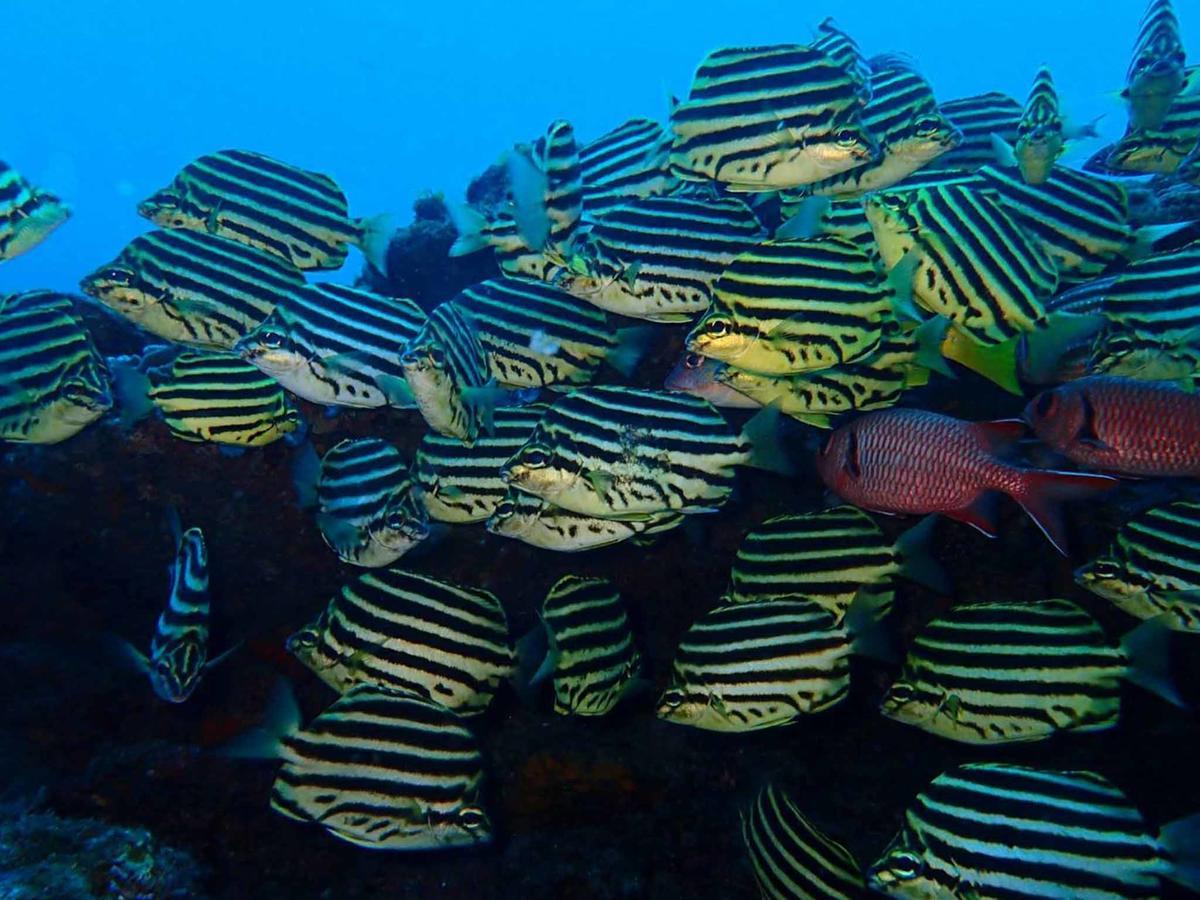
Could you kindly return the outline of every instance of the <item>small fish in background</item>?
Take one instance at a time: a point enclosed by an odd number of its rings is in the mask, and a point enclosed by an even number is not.
[[[609,713],[627,693],[638,677],[641,659],[620,594],[608,579],[567,575],[557,581],[546,594],[539,616],[540,624],[518,647],[523,666],[528,659],[530,669],[538,665],[527,684],[533,686],[549,678],[553,685],[555,714],[564,715],[600,716]]]
[[[913,580],[941,593],[949,592],[947,577],[939,564],[929,555],[930,534],[937,520],[932,515],[894,540],[888,538],[868,514],[853,506],[840,506],[816,512],[775,516],[756,526],[743,538],[731,569],[729,585],[722,598],[723,602],[742,603],[801,597],[821,605],[840,623],[859,594],[874,587],[889,587],[896,575]]]
[[[1158,897],[1165,879],[1175,881],[1192,891],[1200,889],[1196,866],[1196,816],[1176,821],[1155,833],[1121,790],[1104,777],[1092,772],[1034,768],[1000,763],[971,763],[958,766],[935,778],[907,809],[901,830],[867,872],[867,887],[891,897],[1012,897],[1014,885],[1020,885],[1020,895],[1032,897]]]
[[[56,229],[71,217],[71,209],[60,199],[50,192],[34,187],[10,165],[0,160],[0,262],[12,259],[32,249],[42,242]]]
[[[1018,136],[1015,147],[1010,148],[997,139],[998,154],[1006,164],[1011,157],[1025,183],[1036,185],[1045,183],[1056,162],[1065,150],[1065,125],[1059,109],[1059,102],[1049,67],[1043,66],[1037,72],[1018,127]]]
[[[844,500],[866,509],[893,514],[942,514],[972,526],[990,538],[996,535],[994,500],[997,493],[1006,493],[1018,502],[1056,548],[1065,554],[1066,532],[1057,503],[1061,501],[1091,497],[1111,489],[1117,482],[1107,476],[1024,468],[1005,461],[1001,458],[1026,432],[1020,421],[970,423],[925,410],[898,409],[868,413],[833,431],[818,452],[815,467],[828,488]]]
[[[36,444],[54,444],[69,439],[105,415],[114,404],[107,367],[68,294],[38,290],[0,296],[0,440]]]
[[[1122,526],[1105,552],[1076,571],[1074,580],[1084,589],[1111,602],[1124,612],[1140,619],[1156,620],[1175,630],[1200,633],[1200,504],[1186,500],[1179,500],[1144,511]]]
[[[141,671],[147,674],[156,696],[171,703],[183,703],[194,693],[204,673],[217,665],[237,649],[236,645],[210,661],[208,657],[210,603],[208,553],[202,531],[195,526],[182,532],[177,513],[172,512],[169,519],[176,542],[176,557],[170,569],[171,584],[166,608],[158,619],[147,656],[126,641],[121,646],[128,659]]]
[[[877,653],[877,604],[888,595],[864,595],[857,609],[840,623],[821,604],[801,599],[780,599],[720,605],[701,616],[683,636],[674,656],[669,684],[658,701],[656,716],[670,722],[711,731],[744,732],[788,725],[805,715],[817,713],[842,702],[849,694],[851,653]]]
[[[386,254],[392,231],[387,216],[359,220],[349,216],[347,198],[333,179],[251,151],[225,150],[201,156],[184,166],[169,185],[138,204],[138,213],[163,228],[187,229],[230,239],[272,254],[300,270],[340,269],[351,245],[358,247],[371,265],[380,272],[386,272]]]
[[[355,685],[303,728],[300,711],[287,683],[277,686],[263,726],[234,740],[223,753],[234,758],[274,758],[282,761],[272,789],[270,807],[290,819],[318,824],[336,838],[372,850],[422,851],[480,846],[492,841],[491,822],[482,804],[483,761],[476,738],[461,717],[445,706],[416,695],[365,684]]]
[[[708,54],[697,69],[688,97],[671,110],[670,125],[674,138],[670,159],[673,173],[686,180],[716,180],[734,191],[769,191],[812,183],[869,162],[879,149],[859,117],[864,103],[860,78],[821,50],[790,43],[770,46],[721,48]]]
[[[1200,477],[1200,395],[1168,382],[1144,381],[1114,376],[1090,376],[1039,393],[1025,408],[1024,419],[1040,440],[1076,464],[1112,474],[1139,477]]]
[[[1131,680],[1175,704],[1182,704],[1168,678],[1168,629],[1153,621],[1127,634],[1119,646],[1113,646],[1097,621],[1081,607],[1066,599],[958,604],[924,626],[911,645],[904,667],[882,702],[882,712],[887,717],[961,743],[996,745],[1044,740],[1063,732],[1095,732],[1117,726],[1121,709],[1121,680]]]
[[[303,399],[324,405],[370,408],[385,406],[410,409],[414,403],[400,364],[400,349],[417,334],[426,321],[426,313],[413,301],[323,282],[289,293],[261,324],[246,334],[233,347],[234,352],[280,382],[282,386]]]
[[[670,511],[694,514],[711,512],[725,502],[733,489],[737,466],[752,465],[779,472],[790,471],[787,459],[778,442],[778,415],[767,409],[737,433],[706,400],[668,392],[612,386],[591,386],[574,391],[551,405],[525,444],[506,463],[500,473],[507,484],[568,510],[588,516],[634,520]]]
[[[795,900],[799,898],[821,898],[825,900],[855,900],[863,895],[865,888],[862,868],[849,850],[817,829],[787,793],[774,782],[770,782],[759,791],[749,808],[741,812],[742,836],[761,897],[765,900]]]
[[[134,237],[115,259],[101,266],[80,281],[82,291],[143,330],[166,340],[198,348],[228,350],[270,315],[283,298],[306,285],[304,275],[288,263],[267,252],[205,232],[159,230]]]
[[[510,488],[497,505],[486,521],[486,529],[494,534],[519,540],[541,549],[563,552],[577,552],[598,549],[628,540],[639,543],[651,543],[655,536],[683,524],[685,518],[681,513],[670,511],[648,514],[629,520],[592,516],[563,509],[537,496]]]
[[[1180,36],[1179,24],[1170,0],[1151,0],[1141,21],[1126,79],[1126,85],[1120,94],[1128,105],[1130,130],[1153,130],[1161,128],[1168,113],[1187,82],[1186,55]]]

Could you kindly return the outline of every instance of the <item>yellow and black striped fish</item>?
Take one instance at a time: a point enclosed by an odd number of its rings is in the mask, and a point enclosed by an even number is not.
[[[440,434],[471,444],[486,426],[489,417],[487,401],[481,400],[489,380],[486,355],[472,324],[457,306],[451,303],[443,303],[434,309],[421,329],[403,348],[400,359],[406,383],[412,394],[416,405],[429,427]]]
[[[1174,12],[1171,0],[1151,0],[1140,23],[1122,97],[1129,107],[1129,125],[1131,129],[1155,130],[1161,128],[1174,102],[1186,85],[1186,55],[1180,36],[1179,24]]]
[[[548,406],[543,403],[522,407],[498,408],[493,413],[491,431],[480,435],[470,447],[455,439],[430,431],[423,436],[414,457],[412,472],[421,499],[430,517],[441,522],[460,524],[484,521],[492,514],[507,492],[507,487],[500,475],[500,468],[529,438]]]
[[[769,465],[774,462],[762,447],[756,450],[752,428],[738,435],[709,403],[693,397],[661,391],[598,385],[577,390],[551,405],[526,443],[507,462],[501,471],[506,483],[570,511],[603,518],[634,519],[669,511],[689,513],[711,512],[728,498],[734,483],[736,465]]]
[[[1196,880],[1181,858],[1176,868],[1169,827],[1157,837],[1138,811],[1115,785],[1093,772],[1041,769],[998,763],[969,763],[953,768],[934,779],[906,810],[903,827],[867,873],[867,887],[893,897],[1159,897],[1163,879],[1181,879],[1191,887]]]
[[[1171,106],[1158,129],[1130,129],[1108,152],[1104,160],[1106,166],[1125,172],[1149,174],[1169,174],[1175,172],[1200,142],[1200,88],[1196,92],[1179,96]]]
[[[427,319],[423,310],[412,300],[385,296],[346,286],[324,283],[301,288],[284,298],[269,317],[239,340],[233,350],[298,396],[317,404],[351,407],[413,407],[413,398],[404,381],[399,352],[419,331]]]
[[[1037,72],[1018,127],[1018,135],[1014,150],[1015,159],[1022,179],[1028,184],[1039,185],[1047,181],[1056,162],[1065,149],[1064,125],[1050,69],[1044,65]]]
[[[674,139],[670,157],[673,172],[688,180],[713,179],[736,191],[769,191],[812,183],[870,161],[878,148],[858,117],[864,100],[857,79],[844,66],[816,48],[786,45],[723,48],[709,53],[698,68],[688,98],[672,110],[670,124]]]
[[[819,898],[823,900],[855,900],[864,894],[865,886],[861,868],[848,849],[819,831],[784,791],[772,782],[761,789],[750,807],[741,814],[742,835],[761,897],[765,900],[796,900],[800,898]]]
[[[488,377],[501,386],[531,388],[587,383],[604,361],[619,371],[629,372],[636,363],[640,352],[636,332],[617,333],[602,310],[579,302],[577,298],[547,283],[526,279],[501,278],[485,281],[464,289],[450,301],[476,335],[485,355]]]
[[[417,573],[394,568],[368,570],[344,586],[315,621],[288,638],[287,648],[333,689],[343,693],[362,683],[421,695],[447,707],[469,713],[486,710],[500,682],[514,673],[515,658],[503,607],[495,595],[479,588],[462,586]]]
[[[938,107],[931,87],[908,59],[890,54],[870,60],[871,80],[871,99],[862,112],[862,122],[879,144],[879,157],[863,165],[807,186],[803,191],[812,195],[854,197],[895,184],[954,148],[962,139],[962,134]]]
[[[766,520],[745,536],[732,566],[729,586],[722,598],[727,602],[742,603],[791,598],[803,599],[818,604],[840,622],[862,588],[890,585],[895,575],[911,579],[943,592],[947,590],[946,578],[939,565],[928,555],[928,542],[935,521],[931,516],[895,540],[889,539],[867,513],[853,506],[841,506],[818,512],[780,515]]]
[[[939,111],[961,132],[962,138],[958,145],[945,153],[921,170],[918,177],[923,177],[935,173],[970,173],[982,166],[996,162],[995,142],[996,138],[1011,146],[1017,141],[1018,127],[1023,114],[1022,104],[1012,97],[1000,92],[989,92],[944,102],[939,105]]]
[[[1129,678],[1171,697],[1169,687],[1155,683],[1151,666],[1165,671],[1160,640],[1150,661],[1137,652],[1138,641],[1131,639],[1122,647],[1112,645],[1097,621],[1074,602],[1058,599],[958,604],[923,627],[910,648],[902,671],[882,702],[883,715],[952,740],[973,744],[1002,744],[1043,740],[1063,731],[1090,732],[1115,727],[1120,715],[1122,678]]]
[[[1153,508],[1133,518],[1120,529],[1107,551],[1075,572],[1076,583],[1089,591],[1110,601],[1125,612],[1140,619],[1159,619],[1173,629],[1200,633],[1200,503],[1180,500]]]
[[[706,730],[740,732],[787,725],[803,715],[819,712],[845,699],[849,690],[852,641],[846,628],[818,603],[796,599],[778,599],[765,602],[721,605],[700,617],[682,638],[674,658],[669,686],[658,701],[657,714],[661,719]]]
[[[49,444],[68,439],[104,415],[113,405],[107,369],[69,295],[41,290],[0,296],[0,441]]]
[[[1058,285],[1058,268],[1042,246],[1019,225],[993,194],[967,184],[952,184],[909,193],[883,192],[869,196],[864,203],[882,257],[889,270],[904,264],[892,281],[899,286],[911,285],[913,297],[927,310],[950,319],[976,343],[998,345],[1037,327],[1045,316],[1044,304]]]
[[[71,209],[54,194],[33,186],[10,165],[0,160],[0,261],[9,260],[26,252],[39,244],[71,216]]]
[[[163,228],[187,229],[227,238],[269,253],[301,270],[340,269],[351,245],[360,248],[370,263],[382,272],[390,233],[386,219],[352,219],[345,194],[332,178],[251,151],[232,149],[203,155],[182,168],[169,185],[138,204],[138,213]]]
[[[542,549],[560,552],[578,552],[602,548],[628,540],[647,543],[656,535],[681,525],[684,518],[681,513],[671,511],[645,514],[639,518],[624,520],[587,515],[560,508],[537,496],[510,488],[486,521],[487,530],[496,535],[512,538]]]
[[[356,685],[302,729],[299,710],[289,693],[275,703],[270,717],[278,734],[267,734],[268,745],[234,746],[233,755],[278,757],[282,762],[271,792],[271,808],[290,819],[322,825],[332,836],[367,849],[420,851],[483,845],[492,840],[491,823],[482,805],[483,760],[474,734],[458,714],[442,705],[419,696],[366,685]]]
[[[583,215],[586,220],[597,221],[614,209],[638,198],[663,195],[673,189],[679,182],[669,171],[669,153],[672,138],[657,121],[634,118],[580,147],[579,161],[583,186]]]
[[[821,237],[808,239],[767,241],[735,258],[715,284],[713,304],[687,336],[687,350],[763,374],[788,375],[835,366],[865,357],[879,346],[884,320],[892,310],[893,294],[866,253],[856,245],[839,238]]]
[[[341,560],[353,565],[376,568],[390,565],[429,535],[429,528],[425,508],[416,495],[406,462],[394,446],[377,437],[342,440],[323,455],[316,487],[317,524],[325,541]]]
[[[263,446],[275,442],[302,427],[303,421],[299,411],[289,403],[282,388],[271,378],[233,354],[186,352],[177,356],[168,367],[151,369],[146,373],[149,384],[147,396],[175,437],[194,442],[210,442],[237,447]]]
[[[706,196],[689,191],[666,196],[637,199],[606,212],[576,243],[566,266],[555,274],[555,283],[571,294],[601,308],[622,315],[659,322],[685,322],[709,307],[712,286],[728,264],[739,254],[767,237],[767,233],[749,206],[736,198]]]
[[[609,713],[622,698],[640,671],[641,656],[634,642],[631,627],[619,593],[608,579],[567,575],[557,581],[544,598],[540,614],[548,644],[548,652],[539,672],[532,678],[533,684],[547,676],[552,678],[554,693],[554,711],[561,715],[599,716]]]
[[[188,231],[154,231],[133,239],[113,261],[102,266],[81,281],[82,290],[145,330],[166,340],[204,348],[231,349],[243,336],[263,322],[281,301],[306,284],[302,273],[274,255],[218,236]]]
[[[868,104],[872,98],[872,87],[871,68],[858,45],[850,35],[838,27],[832,17],[827,17],[816,28],[817,38],[810,45],[812,49],[823,52],[838,65],[851,75],[863,103]]]

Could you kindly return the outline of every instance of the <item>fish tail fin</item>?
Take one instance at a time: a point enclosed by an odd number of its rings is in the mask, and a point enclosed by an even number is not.
[[[1020,337],[1014,337],[996,345],[984,345],[970,337],[956,327],[950,327],[942,344],[943,355],[986,378],[1009,393],[1019,396],[1023,393],[1017,375],[1017,353]]]
[[[1032,384],[1050,384],[1061,380],[1059,374],[1063,363],[1073,347],[1093,339],[1106,327],[1107,319],[1101,314],[1080,315],[1061,313],[1056,313],[1047,317],[1044,326],[1022,335],[1019,348],[1019,367],[1026,380]]]
[[[551,221],[547,212],[545,199],[548,189],[547,174],[525,153],[515,150],[508,155],[507,167],[513,200],[513,205],[518,234],[526,247],[535,252],[545,248],[551,230]]]
[[[1125,255],[1132,260],[1140,259],[1150,255],[1176,250],[1194,241],[1196,237],[1196,223],[1191,221],[1142,226],[1134,232],[1134,242]]]
[[[220,755],[233,758],[269,759],[279,757],[282,739],[298,732],[301,722],[301,711],[289,683],[281,676],[274,685],[261,724],[232,739],[217,751]]]
[[[939,316],[933,316],[921,322],[912,333],[917,348],[916,357],[917,366],[929,372],[935,372],[949,378],[955,377],[944,356],[941,349],[949,324],[948,320]]]
[[[1101,113],[1089,121],[1080,124],[1066,123],[1063,132],[1064,138],[1068,140],[1079,140],[1087,138],[1097,139],[1100,137],[1099,124],[1104,119],[1106,114]]]
[[[1018,164],[1014,149],[1010,144],[1003,139],[1000,135],[993,133],[991,136],[991,143],[993,155],[998,166],[1006,168],[1015,168]]]
[[[1020,488],[1012,494],[1015,499],[1061,554],[1067,555],[1066,525],[1062,518],[1060,504],[1064,501],[1091,498],[1112,489],[1117,483],[1115,479],[1103,475],[1031,469],[1023,471]]]
[[[108,366],[112,378],[113,392],[117,407],[118,421],[123,429],[128,430],[153,412],[154,406],[149,396],[151,383],[147,375],[138,369],[136,360],[125,357],[116,357],[108,359]]]
[[[865,585],[859,589],[845,614],[845,627],[851,636],[854,651],[859,655],[885,662],[896,662],[900,658],[894,635],[882,624],[894,604],[895,592],[890,584]]]
[[[1166,852],[1171,867],[1165,875],[1177,884],[1200,893],[1200,812],[1173,821],[1165,825],[1159,833],[1159,840]]]
[[[775,234],[775,239],[808,238],[816,237],[824,232],[822,221],[831,203],[829,198],[822,196],[807,196],[799,203],[796,213],[780,225]]]
[[[296,492],[298,505],[303,510],[314,508],[317,504],[316,488],[319,477],[321,461],[311,441],[306,439],[297,449],[293,457],[291,468],[293,484]]]
[[[1129,664],[1129,668],[1126,674],[1127,679],[1172,704],[1185,709],[1189,707],[1178,692],[1171,677],[1169,652],[1172,632],[1162,617],[1146,621],[1126,634],[1120,642]]]
[[[533,703],[538,686],[552,676],[557,665],[558,653],[548,629],[540,618],[538,623],[518,641],[516,646],[517,664],[512,679],[513,687],[524,702]]]
[[[762,469],[784,475],[794,475],[794,466],[786,451],[780,436],[782,415],[776,406],[766,406],[749,420],[743,428],[742,435],[750,446],[747,464]]]
[[[652,326],[634,326],[618,330],[616,334],[617,344],[605,359],[611,367],[627,378],[632,377],[639,363],[650,347],[659,331]]]
[[[951,586],[947,575],[941,564],[930,554],[932,533],[936,525],[936,515],[930,515],[902,535],[894,546],[901,564],[900,572],[903,576],[940,594],[950,594]]]
[[[457,232],[457,237],[449,251],[449,256],[454,257],[469,255],[489,247],[486,231],[489,223],[483,214],[471,207],[464,204],[455,204],[448,207],[451,220]]]
[[[360,232],[358,245],[365,259],[374,270],[382,274],[387,274],[387,257],[392,238],[396,230],[393,218],[390,214],[386,213],[358,220]]]

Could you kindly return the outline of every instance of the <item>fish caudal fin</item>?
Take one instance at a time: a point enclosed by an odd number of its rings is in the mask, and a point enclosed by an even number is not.
[[[457,232],[458,236],[450,248],[448,255],[454,257],[469,255],[484,249],[490,245],[484,233],[489,224],[486,219],[480,212],[466,205],[451,205],[449,209],[451,220]]]
[[[301,722],[301,711],[289,683],[284,678],[279,678],[272,690],[262,724],[234,738],[219,750],[220,755],[235,758],[267,759],[278,757],[282,739],[298,732]]]
[[[1116,479],[1102,475],[1031,469],[1023,472],[1020,486],[1012,495],[1060,553],[1067,556],[1066,527],[1061,515],[1060,503],[1064,501],[1090,498],[1112,489],[1117,483]]]
[[[930,515],[900,536],[895,548],[900,564],[900,573],[908,579],[923,585],[940,594],[948,594],[951,588],[949,579],[943,567],[930,554],[931,534],[936,524],[936,516]]]
[[[753,416],[745,425],[742,434],[751,446],[747,465],[784,475],[794,475],[794,466],[788,455],[780,438],[781,414],[775,406],[767,406]]]
[[[507,166],[518,234],[527,248],[533,251],[540,251],[545,248],[551,229],[551,223],[546,207],[546,196],[548,188],[547,175],[527,156],[518,150],[509,154]]]
[[[618,330],[616,334],[617,344],[607,355],[606,362],[618,372],[626,377],[632,377],[638,365],[650,347],[659,331],[653,326],[634,326]]]
[[[128,430],[153,412],[154,406],[149,396],[151,382],[147,375],[138,369],[136,360],[125,358],[110,358],[108,361],[117,408],[118,419],[122,428]]]
[[[395,229],[392,217],[388,214],[381,214],[376,216],[359,220],[360,232],[358,246],[369,265],[379,273],[386,274],[388,252]]]
[[[943,355],[984,377],[1008,392],[1020,396],[1022,392],[1017,375],[1017,354],[1020,338],[1014,337],[996,345],[984,345],[973,339],[959,328],[952,326],[948,330],[942,344]]]
[[[1179,694],[1171,678],[1169,653],[1172,633],[1163,616],[1146,621],[1126,634],[1121,641],[1121,647],[1126,656],[1129,666],[1126,676],[1128,680],[1157,695],[1168,702],[1181,708],[1187,708],[1187,704]]]
[[[294,455],[291,468],[294,488],[296,492],[298,505],[302,509],[311,509],[317,506],[317,485],[320,474],[321,461],[311,441],[306,440],[297,450]]]
[[[1165,876],[1185,888],[1200,892],[1200,812],[1168,823],[1160,830],[1159,839],[1166,852],[1170,866]]]

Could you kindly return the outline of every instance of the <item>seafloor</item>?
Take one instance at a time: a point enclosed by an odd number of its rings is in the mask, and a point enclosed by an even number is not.
[[[886,720],[875,711],[895,667],[858,659],[849,702],[793,726],[744,735],[713,734],[661,722],[653,714],[655,694],[643,692],[603,719],[570,719],[525,706],[507,689],[476,724],[487,759],[487,803],[498,833],[495,845],[475,852],[413,855],[358,849],[268,809],[274,763],[229,760],[214,752],[229,738],[256,724],[279,674],[293,681],[307,715],[321,711],[335,695],[282,649],[285,636],[315,615],[352,571],[340,565],[295,501],[290,468],[294,452],[282,443],[232,459],[210,447],[172,439],[161,424],[149,421],[128,435],[114,426],[98,426],[55,448],[0,447],[0,587],[0,752],[10,797],[33,797],[41,812],[141,828],[200,864],[199,891],[215,897],[738,898],[757,894],[741,845],[738,811],[767,778],[781,777],[803,810],[868,864],[896,831],[907,802],[944,768],[971,759],[1097,770],[1115,780],[1155,824],[1200,810],[1200,720],[1130,686],[1118,730],[1005,749],[968,748]],[[515,636],[529,630],[545,590],[565,572],[608,575],[625,597],[657,692],[666,680],[674,645],[693,620],[717,601],[741,535],[768,515],[821,508],[828,500],[809,460],[819,433],[796,425],[785,436],[799,469],[794,480],[743,469],[738,496],[723,510],[667,535],[652,548],[627,545],[585,554],[556,554],[490,535],[480,526],[456,528],[402,561],[414,569],[488,588],[503,600]],[[1006,504],[1001,538],[991,541],[965,526],[943,520],[935,530],[935,553],[953,577],[954,597],[940,597],[901,581],[892,627],[902,639],[955,600],[1074,598],[1100,617],[1115,638],[1136,623],[1074,586],[1071,570],[1098,552],[1131,511],[1182,492],[1179,485],[1132,481],[1108,498],[1071,508],[1072,556],[1063,560],[1013,504]],[[159,701],[144,679],[114,663],[105,639],[116,634],[144,646],[166,598],[166,568],[173,552],[163,513],[171,505],[206,532],[212,562],[213,652],[245,642],[181,707]],[[393,243],[388,278],[374,277],[373,286],[432,305],[491,271],[485,258],[451,269],[443,256],[451,236],[436,203],[424,203],[416,224]],[[380,435],[410,453],[425,428],[416,412],[352,412],[330,419],[306,406],[318,452],[348,436]],[[904,402],[974,419],[1016,415],[1023,402],[967,376],[909,395]],[[1178,684],[1192,704],[1200,701],[1200,637],[1175,635],[1171,645]],[[678,352],[683,330],[665,326],[637,381],[658,386]],[[134,333],[97,310],[88,314],[104,353],[124,352],[138,345]],[[95,893],[123,891],[103,876],[93,880]],[[168,889],[146,883],[142,896],[169,896]],[[883,527],[896,534],[912,523],[889,519]]]

